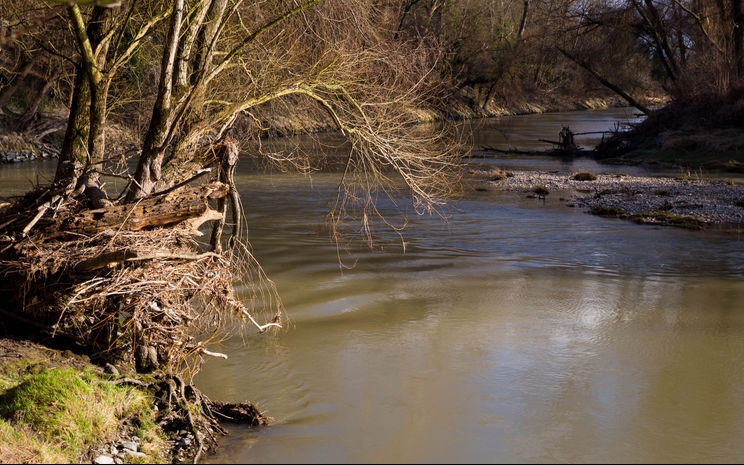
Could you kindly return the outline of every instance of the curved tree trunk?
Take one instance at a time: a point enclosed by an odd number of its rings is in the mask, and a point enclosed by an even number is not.
[[[583,68],[591,74],[603,85],[617,94],[624,99],[631,105],[645,114],[650,112],[649,108],[640,101],[636,99],[622,88],[610,81],[604,76],[591,67],[591,65],[560,47],[556,48],[565,56]]]
[[[184,0],[175,0],[170,22],[166,47],[161,64],[160,78],[156,101],[143,145],[143,148],[134,177],[134,182],[129,185],[125,198],[128,203],[145,197],[151,193],[161,176],[161,171],[166,149],[173,130],[171,97],[173,92],[174,75],[184,7]]]

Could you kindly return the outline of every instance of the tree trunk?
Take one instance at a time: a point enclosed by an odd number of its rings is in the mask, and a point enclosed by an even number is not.
[[[90,84],[83,70],[83,64],[78,64],[72,95],[67,127],[61,149],[54,181],[55,185],[75,187],[85,165],[89,131],[90,91]]]
[[[595,70],[586,62],[568,52],[560,47],[556,48],[565,56],[583,68],[595,77],[600,83],[614,92],[623,98],[631,105],[647,115],[650,111],[647,106],[642,103],[627,92],[626,91],[610,81],[605,77]]]
[[[732,0],[734,28],[733,29],[734,56],[735,64],[735,71],[739,79],[744,79],[744,0]]]
[[[167,37],[166,47],[161,64],[161,71],[156,102],[152,112],[152,117],[143,144],[143,148],[134,177],[134,182],[129,185],[126,195],[126,201],[131,202],[150,195],[161,176],[161,171],[167,145],[172,137],[173,126],[172,115],[172,98],[175,68],[184,6],[184,0],[175,0]]]
[[[42,82],[41,88],[37,90],[30,102],[24,113],[18,121],[17,126],[20,129],[27,127],[32,120],[37,116],[41,104],[58,79],[58,72],[52,72],[51,75],[39,78]]]
[[[217,182],[191,188],[185,187],[175,190],[171,194],[151,197],[140,202],[135,205],[127,204],[92,210],[85,211],[72,217],[56,219],[56,227],[51,230],[64,234],[73,233],[93,235],[108,229],[138,231],[148,228],[170,226],[190,220],[198,219],[189,226],[195,230],[205,221],[217,219],[222,217],[209,208],[208,201],[222,199],[229,193],[229,186]]]
[[[517,35],[518,40],[522,39],[526,26],[528,18],[529,4],[529,0],[524,0],[523,5],[523,13],[521,19],[520,24]]]
[[[67,8],[74,27],[82,58],[77,70],[69,121],[55,178],[55,182],[88,192],[99,207],[106,205],[105,195],[98,184],[98,172],[105,154],[105,127],[109,79],[102,74],[105,64],[109,41],[105,39],[114,12],[112,8],[94,7],[87,28],[83,21],[82,15],[76,4]]]
[[[9,78],[10,83],[0,88],[0,113],[2,113],[10,98],[14,95],[18,88],[20,83],[28,74],[32,68],[35,60],[32,58],[28,58],[18,69],[18,71],[14,71],[11,78]]]

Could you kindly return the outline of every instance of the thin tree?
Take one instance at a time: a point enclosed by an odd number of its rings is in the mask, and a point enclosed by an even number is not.
[[[424,41],[402,42],[379,20],[389,14],[384,5],[328,0],[263,2],[236,0],[137,0],[91,4],[48,1],[42,4],[71,30],[77,46],[64,52],[77,65],[68,124],[55,182],[8,209],[10,220],[1,225],[11,243],[2,245],[14,279],[26,284],[18,298],[25,302],[29,293],[38,296],[22,312],[38,312],[37,324],[52,320],[53,333],[74,336],[104,352],[132,358],[137,371],[163,370],[194,373],[193,359],[209,352],[208,343],[229,333],[234,317],[263,331],[280,326],[283,309],[271,281],[264,275],[244,239],[241,200],[231,177],[242,151],[238,140],[244,136],[258,138],[274,118],[285,117],[284,111],[310,115],[333,126],[349,143],[337,201],[329,215],[331,236],[338,240],[346,220],[360,221],[367,241],[372,241],[374,221],[392,225],[375,207],[374,195],[405,189],[418,213],[437,213],[457,191],[462,149],[445,129],[425,130],[415,123],[433,118],[446,77],[437,72],[441,55]],[[111,122],[123,119],[111,102],[137,102],[127,109],[147,114],[148,123],[138,147],[134,170],[113,170],[106,137]],[[158,78],[153,95],[133,91],[126,79],[139,82],[148,72]],[[254,293],[249,308],[234,295],[233,282],[243,280]],[[129,181],[120,192],[109,192],[102,179],[116,175]],[[208,246],[198,240],[207,224],[213,232]],[[266,310],[268,322],[258,323],[252,309]],[[284,160],[300,163],[290,155]]]

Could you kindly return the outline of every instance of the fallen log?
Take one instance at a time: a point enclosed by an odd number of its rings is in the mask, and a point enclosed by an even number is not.
[[[53,229],[61,233],[69,233],[91,235],[107,230],[120,230],[139,231],[149,228],[170,226],[191,220],[189,226],[197,233],[198,228],[203,222],[221,218],[221,214],[209,207],[209,201],[223,198],[229,193],[229,187],[224,183],[215,182],[192,188],[185,186],[161,196],[148,197],[135,203],[84,211],[72,216],[58,218]]]

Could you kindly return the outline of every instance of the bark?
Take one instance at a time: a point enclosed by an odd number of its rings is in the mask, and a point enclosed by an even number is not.
[[[521,19],[520,24],[517,35],[517,39],[522,39],[526,26],[528,18],[529,4],[529,0],[525,0],[523,4],[523,13]]]
[[[22,81],[29,73],[33,67],[36,59],[32,57],[23,62],[17,71],[13,72],[9,79],[10,83],[1,87],[0,88],[0,113],[2,113],[9,100],[19,88],[18,83]]]
[[[172,117],[173,109],[171,100],[173,89],[175,67],[176,61],[184,7],[184,0],[175,0],[166,42],[166,47],[161,64],[161,70],[157,96],[149,127],[143,144],[143,148],[134,177],[135,181],[129,185],[126,195],[126,201],[131,202],[149,195],[160,178],[162,165],[169,140],[172,136],[173,122]]]
[[[114,10],[109,8],[94,7],[87,27],[77,4],[67,8],[81,54],[81,62],[78,66],[67,129],[55,178],[55,183],[72,186],[82,191],[88,190],[98,206],[107,205],[106,196],[98,184],[98,174],[105,152],[105,128],[109,80],[101,73],[104,68],[109,43],[106,38]]]
[[[632,0],[632,4],[648,26],[656,46],[659,51],[658,56],[669,78],[673,81],[678,79],[679,68],[677,64],[668,41],[668,35],[658,11],[651,0],[643,0],[646,9],[640,4],[639,0]]]
[[[79,64],[76,73],[66,131],[62,145],[54,180],[54,184],[74,187],[85,165],[85,156],[89,133],[90,89],[90,84],[82,68],[82,64]]]
[[[744,78],[744,0],[732,0],[734,26],[733,31],[734,54],[735,64],[735,68],[737,75],[740,79]]]
[[[170,226],[196,219],[204,220],[187,223],[195,232],[202,222],[221,218],[210,209],[208,202],[224,198],[229,193],[229,187],[221,183],[211,183],[198,187],[178,189],[169,194],[147,198],[133,205],[128,204],[81,212],[73,217],[59,218],[53,230],[59,231],[59,235],[70,233],[92,235],[107,230],[121,230],[138,231],[149,228]]]
[[[38,89],[33,98],[29,103],[26,110],[17,123],[18,128],[22,129],[28,126],[34,119],[38,113],[41,104],[43,100],[49,92],[49,91],[54,85],[58,76],[53,74],[52,76],[44,79],[41,89]]]

